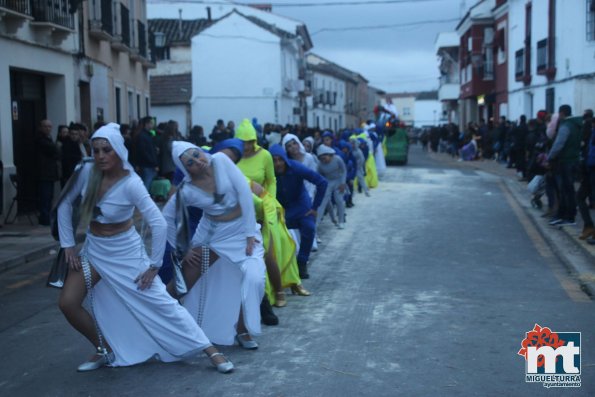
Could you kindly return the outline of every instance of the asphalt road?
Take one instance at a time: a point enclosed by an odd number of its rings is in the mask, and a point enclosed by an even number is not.
[[[79,375],[75,368],[92,353],[92,347],[68,325],[56,307],[57,291],[43,287],[44,265],[39,264],[0,274],[0,395],[19,396],[439,396],[595,395],[595,325],[594,306],[516,206],[498,177],[476,171],[448,168],[427,158],[417,147],[413,147],[407,167],[390,167],[379,188],[373,190],[370,199],[358,194],[355,207],[348,210],[346,229],[337,231],[326,224],[321,232],[322,243],[311,264],[311,278],[303,283],[314,294],[310,297],[288,296],[288,307],[276,309],[281,325],[265,328],[257,351],[242,351],[238,346],[222,348],[236,365],[236,371],[229,375],[218,374],[203,357],[189,363],[163,364],[155,361],[129,368],[104,369]],[[538,383],[525,383],[525,360],[517,354],[524,336],[537,323],[556,331],[581,332],[582,387],[578,389],[547,389]]]

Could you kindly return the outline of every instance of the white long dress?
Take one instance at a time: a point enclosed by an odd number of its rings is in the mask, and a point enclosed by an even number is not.
[[[109,189],[98,203],[94,220],[101,223],[118,223],[131,219],[135,208],[139,210],[146,222],[150,225],[152,234],[152,253],[148,256],[141,238],[134,227],[115,236],[99,237],[88,232],[81,256],[86,258],[102,279],[87,294],[99,329],[113,350],[116,359],[111,366],[125,366],[143,362],[154,357],[166,362],[179,360],[197,353],[212,344],[187,311],[169,295],[159,277],[155,278],[150,288],[140,291],[134,280],[152,264],[159,266],[163,257],[167,227],[163,217],[149,195],[141,179],[135,173],[131,173]],[[58,212],[60,243],[63,248],[76,246],[72,226],[72,204],[77,197],[85,192],[89,173],[94,164],[86,164],[78,180],[59,205]]]
[[[183,299],[182,303],[196,321],[200,321],[200,325],[209,339],[215,344],[226,345],[234,344],[237,322],[241,306],[245,325],[251,335],[261,334],[260,313],[260,303],[264,295],[265,277],[264,250],[258,224],[256,222],[252,194],[244,176],[228,157],[220,152],[211,157],[216,173],[217,192],[223,195],[223,199],[216,203],[213,195],[189,183],[184,184],[181,192],[186,206],[199,207],[204,212],[191,242],[192,247],[207,246],[219,256],[205,275],[201,276]],[[172,246],[176,246],[176,198],[174,194],[163,208],[163,213],[168,226],[168,241]],[[241,209],[241,216],[228,222],[216,222],[211,217],[227,214],[239,205]],[[258,242],[251,257],[245,254],[247,237],[255,237]]]

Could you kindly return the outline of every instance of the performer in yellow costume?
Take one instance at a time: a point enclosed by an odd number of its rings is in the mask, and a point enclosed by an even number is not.
[[[274,197],[276,197],[276,179],[274,171],[273,162],[271,154],[266,150],[257,145],[257,138],[256,131],[248,119],[244,119],[237,128],[234,136],[244,142],[244,149],[242,158],[237,165],[246,177],[259,184]]]

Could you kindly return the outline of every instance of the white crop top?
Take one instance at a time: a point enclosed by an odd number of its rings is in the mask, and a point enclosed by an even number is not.
[[[191,183],[185,183],[182,192],[186,206],[202,208],[204,215],[219,216],[230,212],[239,205],[241,209],[241,215],[244,232],[246,237],[255,237],[257,233],[255,210],[251,191],[245,177],[236,165],[224,153],[215,153],[211,158],[215,171],[217,193],[222,196],[221,201],[215,202],[214,194],[206,192]],[[163,209],[163,214],[167,222],[168,228],[167,238],[170,244],[175,247],[176,235],[175,206],[177,197],[173,194]]]
[[[113,224],[125,222],[133,217],[135,207],[139,210],[145,221],[151,227],[152,243],[151,264],[160,266],[163,258],[167,228],[164,218],[156,205],[151,198],[139,176],[132,172],[106,191],[102,198],[98,202],[93,212],[92,219],[97,222],[104,224]],[[93,163],[86,163],[78,179],[69,192],[64,197],[58,208],[58,226],[61,248],[72,247],[76,245],[72,223],[72,204],[80,194],[84,198],[90,173]]]

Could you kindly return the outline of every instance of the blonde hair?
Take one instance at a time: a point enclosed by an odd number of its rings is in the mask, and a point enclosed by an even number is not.
[[[90,221],[93,215],[94,209],[97,203],[99,189],[101,185],[103,177],[103,172],[97,168],[95,164],[93,164],[90,173],[84,198],[81,204],[81,225],[87,225]]]

